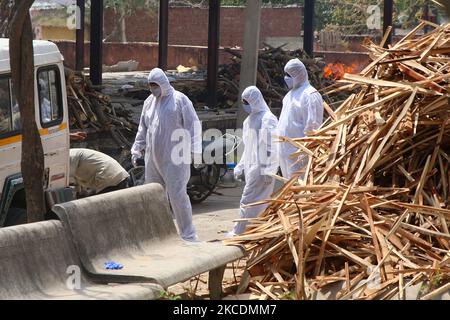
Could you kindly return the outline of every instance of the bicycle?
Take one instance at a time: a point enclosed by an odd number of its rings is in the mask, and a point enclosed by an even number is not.
[[[227,133],[214,140],[203,143],[203,152],[207,148],[212,151],[211,154],[213,160],[214,158],[214,163],[204,163],[197,166],[191,165],[191,176],[188,182],[187,188],[187,192],[192,203],[200,203],[207,199],[215,190],[220,180],[226,173],[228,169],[227,164],[227,159],[238,147],[242,141],[241,137]],[[137,166],[128,170],[130,177],[129,186],[135,186],[145,184],[145,165],[143,157],[137,160]],[[220,149],[222,147],[222,159],[216,159],[215,151]],[[219,160],[219,164],[215,161]]]

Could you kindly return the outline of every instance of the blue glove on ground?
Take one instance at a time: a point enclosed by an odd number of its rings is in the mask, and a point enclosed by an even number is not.
[[[104,263],[105,268],[109,270],[119,270],[123,268],[123,265],[115,262],[113,261],[109,261]]]

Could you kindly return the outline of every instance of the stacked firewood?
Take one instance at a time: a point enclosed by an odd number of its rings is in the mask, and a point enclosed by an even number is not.
[[[137,130],[137,124],[131,120],[132,112],[122,107],[118,107],[112,104],[109,96],[102,93],[93,86],[89,79],[84,74],[78,73],[66,68],[66,81],[69,115],[69,124],[71,129],[79,129],[91,132],[97,132],[108,133],[116,142],[119,146],[124,146],[131,147]]]
[[[267,45],[259,54],[257,78],[256,84],[261,91],[269,106],[274,109],[281,109],[282,105],[282,100],[288,91],[284,81],[284,67],[289,60],[295,58],[299,58],[306,66],[311,84],[322,93],[325,101],[332,107],[339,101],[341,101],[348,97],[349,93],[336,91],[329,95],[324,93],[325,88],[335,84],[335,79],[324,77],[324,69],[326,65],[321,58],[310,58],[302,50],[290,51],[285,51],[280,47],[274,48]],[[221,109],[237,108],[240,101],[239,94],[241,58],[241,52],[236,50],[229,49],[225,49],[228,53],[232,55],[232,63],[224,64],[220,65],[218,70],[217,107]],[[205,78],[207,74],[203,71],[196,70],[191,79],[186,75],[182,77],[178,74],[177,79],[171,82],[174,88],[182,92],[188,96],[196,108],[201,108],[207,105],[207,88]],[[132,89],[128,89],[124,96],[132,98],[144,99],[151,93],[147,87],[137,87]],[[169,73],[169,77],[174,75]]]
[[[293,294],[299,299],[313,299],[333,286],[335,290],[328,299],[403,299],[413,291],[413,286],[421,286],[418,298],[432,299],[450,291],[450,169],[450,112],[448,97],[450,93],[450,25],[439,26],[426,22],[422,22],[400,41],[388,49],[370,42],[365,43],[373,60],[359,75],[345,75],[339,90],[349,89],[358,91],[347,99],[318,130],[298,139],[282,139],[299,147],[297,155],[307,156],[307,165],[274,195],[267,210],[259,217],[251,221],[251,226],[244,234],[227,241],[228,244],[244,245],[249,254],[246,268],[250,291],[261,298],[281,299]],[[427,26],[433,31],[417,36]]]
[[[261,91],[269,107],[274,108],[282,108],[282,100],[288,90],[284,81],[284,67],[289,60],[295,58],[299,58],[305,65],[308,71],[309,79],[312,85],[319,90],[333,84],[334,81],[323,77],[323,70],[326,64],[320,59],[309,58],[303,50],[289,51],[285,51],[280,47],[274,48],[267,45],[265,49],[260,51],[258,59],[258,68],[256,85]],[[221,65],[219,71],[218,99],[224,107],[233,107],[237,106],[239,89],[240,67],[242,57],[240,52],[229,49],[224,49],[229,53],[233,55],[232,59],[234,63]]]

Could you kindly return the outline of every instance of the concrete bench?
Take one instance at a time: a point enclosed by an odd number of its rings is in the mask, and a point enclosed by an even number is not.
[[[119,282],[126,282],[135,277],[137,282],[147,281],[159,284],[165,288],[177,283],[182,282],[202,273],[209,271],[209,287],[211,299],[219,299],[222,294],[222,279],[226,264],[244,256],[244,249],[234,246],[226,246],[219,242],[205,242],[191,243],[183,241],[177,233],[164,190],[158,183],[145,185],[55,205],[53,209],[70,233],[83,265],[90,274],[102,277],[108,281]],[[104,262],[112,260],[125,266],[120,270],[105,270]]]
[[[74,249],[68,240],[64,229],[60,221],[47,221],[0,229],[0,299],[98,299],[154,299],[159,297],[162,287],[152,284],[97,284],[87,277],[83,271]]]

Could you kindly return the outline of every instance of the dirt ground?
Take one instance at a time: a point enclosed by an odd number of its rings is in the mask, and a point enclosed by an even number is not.
[[[239,218],[239,204],[242,193],[243,187],[242,183],[222,184],[216,191],[218,193],[210,196],[207,200],[200,204],[193,205],[193,220],[198,234],[201,241],[208,241],[221,240],[225,239],[225,233],[232,230],[234,224],[233,219]],[[166,294],[168,298],[195,299],[208,299],[209,294],[207,281],[208,277],[208,273],[204,273],[198,277],[182,283],[169,287]],[[243,259],[228,265],[225,271],[223,284],[225,297],[223,299],[252,299],[252,294],[236,294],[238,284],[245,266],[245,261]],[[277,183],[277,187],[282,186]]]
[[[217,194],[212,195],[202,203],[193,205],[193,219],[200,241],[208,241],[221,240],[225,239],[225,233],[231,230],[234,224],[233,219],[239,218],[239,202],[241,197],[243,186],[236,184],[223,185],[216,189]],[[209,292],[208,289],[208,273],[204,273],[199,276],[183,283],[177,284],[168,288],[166,298],[197,299],[208,299]],[[245,261],[242,261],[227,265],[224,276],[224,293],[227,295],[234,293],[232,284],[239,281]],[[237,269],[238,264],[242,267]]]

